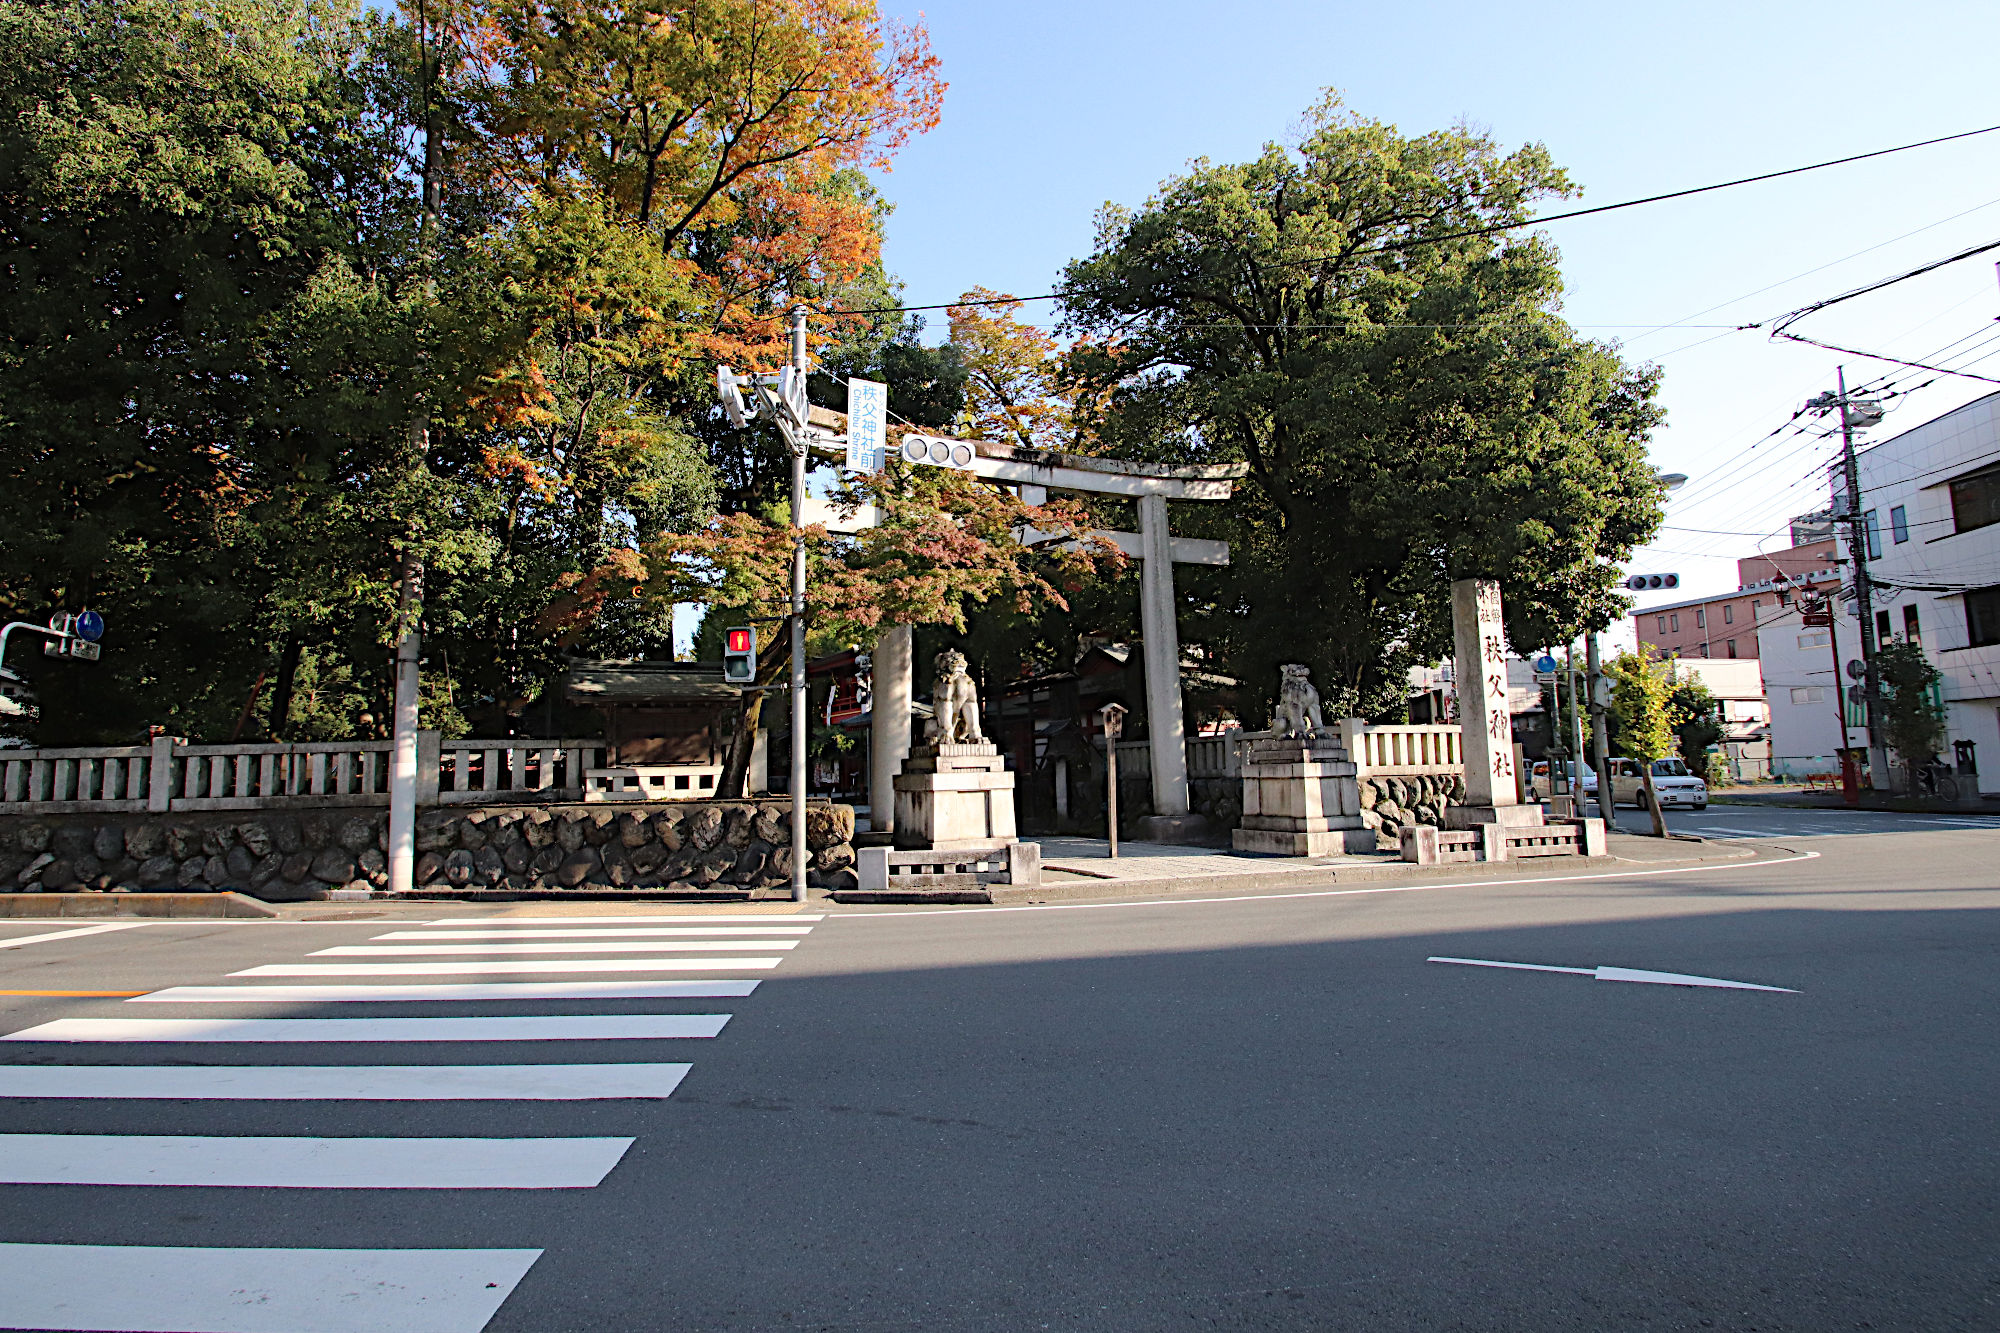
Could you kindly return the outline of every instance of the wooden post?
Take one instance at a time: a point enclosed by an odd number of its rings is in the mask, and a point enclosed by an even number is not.
[[[1099,710],[1106,741],[1107,775],[1107,812],[1109,856],[1115,859],[1118,855],[1118,783],[1116,754],[1118,740],[1122,733],[1122,723],[1128,709],[1114,702],[1105,705]]]

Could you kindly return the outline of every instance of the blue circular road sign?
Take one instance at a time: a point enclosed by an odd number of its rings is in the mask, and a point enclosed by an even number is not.
[[[105,628],[102,616],[93,610],[84,610],[75,617],[74,631],[77,636],[89,642],[95,642],[101,639]]]
[[[1558,666],[1557,660],[1553,655],[1545,654],[1536,659],[1533,665],[1536,671],[1542,673],[1550,673],[1556,671]]]

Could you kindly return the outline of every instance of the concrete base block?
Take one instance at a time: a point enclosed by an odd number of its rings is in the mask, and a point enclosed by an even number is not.
[[[1336,829],[1307,832],[1296,832],[1238,828],[1231,837],[1234,849],[1241,852],[1300,857],[1327,857],[1374,851],[1377,837],[1371,829]]]
[[[1526,822],[1486,822],[1475,825],[1482,839],[1481,859],[1489,863],[1508,860],[1507,832],[1510,827],[1525,827],[1532,826]],[[1539,827],[1541,820],[1537,818],[1531,825]]]
[[[1608,855],[1608,847],[1604,820],[1597,818],[1583,818],[1573,821],[1580,825],[1581,831],[1582,854],[1587,857],[1600,857]]]
[[[1436,827],[1427,825],[1404,826],[1399,833],[1401,858],[1404,862],[1421,865],[1434,865],[1439,863],[1439,831]]]
[[[1138,821],[1136,840],[1170,845],[1197,842],[1207,835],[1208,827],[1206,818],[1196,812],[1178,815],[1155,815],[1143,817]]]
[[[1013,886],[1041,884],[1041,871],[1040,844],[1033,842],[1018,842],[1007,845],[1008,884]]]
[[[1487,824],[1494,824],[1506,827],[1536,827],[1545,824],[1544,811],[1540,805],[1529,804],[1506,806],[1450,806],[1445,811],[1446,828],[1454,830],[1469,830]]]

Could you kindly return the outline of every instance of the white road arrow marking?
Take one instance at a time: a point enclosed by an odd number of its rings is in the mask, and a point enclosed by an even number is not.
[[[1724,988],[1783,993],[1800,993],[1794,989],[1675,973],[1604,966],[1592,968],[1565,967],[1490,960],[1433,956],[1427,962],[1483,967],[1563,973],[1592,977],[1597,980],[1697,987]]]

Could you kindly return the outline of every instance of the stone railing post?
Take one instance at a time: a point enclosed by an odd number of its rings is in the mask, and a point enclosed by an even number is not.
[[[174,767],[176,762],[175,747],[186,744],[185,739],[159,735],[151,738],[148,783],[148,812],[168,812],[171,807]]]
[[[416,785],[415,804],[420,808],[434,806],[438,803],[441,759],[441,731],[420,729],[417,734]]]

